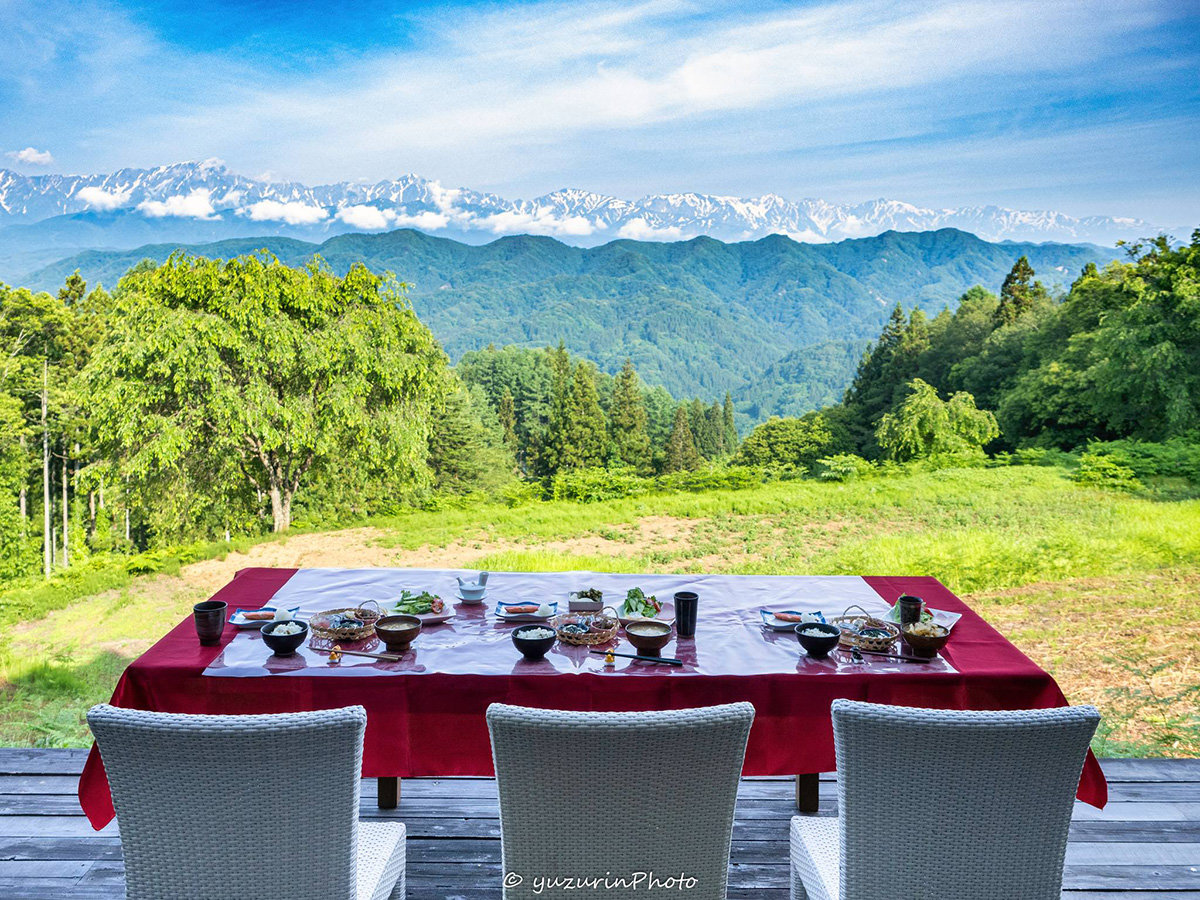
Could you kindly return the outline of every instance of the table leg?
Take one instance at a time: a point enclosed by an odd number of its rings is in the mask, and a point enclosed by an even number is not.
[[[796,804],[798,812],[809,813],[817,813],[819,804],[819,774],[815,773],[796,775]]]
[[[395,809],[398,805],[400,794],[400,777],[390,776],[392,777],[378,777],[377,782],[377,805],[379,809]]]

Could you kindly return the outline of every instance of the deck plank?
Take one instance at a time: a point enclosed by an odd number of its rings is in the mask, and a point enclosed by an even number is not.
[[[1063,900],[1200,900],[1200,760],[1102,760],[1110,782],[1111,803],[1102,812],[1077,803],[1067,852]],[[117,900],[123,896],[123,866],[116,826],[93,832],[74,797],[86,752],[0,747],[0,895],[8,900],[60,897],[70,900]],[[480,778],[406,779],[399,809],[378,811],[374,778],[363,780],[362,817],[404,821],[408,828],[408,896],[414,900],[492,900],[499,897],[500,862],[498,809],[495,782]],[[775,777],[744,779],[739,790],[730,873],[731,897],[755,895],[756,900],[785,900],[788,896],[788,825],[794,812],[792,780]],[[819,815],[837,815],[836,782],[828,774],[821,781]]]

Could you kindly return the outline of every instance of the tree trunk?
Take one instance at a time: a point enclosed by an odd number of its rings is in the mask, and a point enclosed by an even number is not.
[[[292,492],[273,483],[269,490],[273,519],[273,532],[280,532],[287,531],[290,525],[292,496]]]
[[[94,538],[96,525],[96,516],[97,512],[96,501],[96,493],[93,491],[89,491],[88,496],[89,517],[88,524],[88,538]]]
[[[41,415],[43,462],[43,535],[44,577],[50,579],[53,566],[53,546],[50,477],[50,462],[48,424],[48,365],[44,360],[43,375],[43,389],[41,397]]]
[[[68,465],[64,447],[61,469],[62,493],[61,507],[62,519],[62,559],[64,567],[69,567],[70,563],[69,556],[69,507],[68,484]]]
[[[19,504],[21,537],[24,539],[27,533],[28,511],[28,502],[26,480],[27,482],[27,475],[23,480],[19,492]],[[20,437],[20,446],[23,458],[26,450],[26,439],[24,433]]]

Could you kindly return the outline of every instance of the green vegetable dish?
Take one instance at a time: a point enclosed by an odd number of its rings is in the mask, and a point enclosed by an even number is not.
[[[419,594],[414,594],[407,590],[402,590],[400,599],[392,609],[396,614],[419,615],[432,612],[439,613],[444,609],[444,604],[441,598],[428,592],[424,591]]]
[[[662,609],[662,604],[653,596],[646,596],[640,587],[636,587],[629,590],[621,610],[623,615],[630,617],[644,617],[651,618],[657,615]]]

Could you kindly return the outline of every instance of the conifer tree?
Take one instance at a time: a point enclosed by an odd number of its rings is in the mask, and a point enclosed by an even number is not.
[[[722,423],[726,453],[731,454],[737,451],[739,439],[734,416],[734,410],[730,392],[726,391],[722,414]]]
[[[1033,309],[1037,301],[1046,297],[1047,293],[1042,283],[1033,280],[1035,273],[1026,256],[1022,255],[1017,261],[1003,283],[1000,296],[1000,303],[996,312],[996,320],[999,325],[1010,325],[1023,315]]]
[[[730,448],[726,446],[722,407],[719,401],[714,400],[713,404],[707,411],[707,428],[713,437],[715,457],[723,457],[729,454]]]
[[[566,428],[561,466],[572,468],[603,466],[607,454],[607,431],[604,413],[599,401],[594,368],[588,363],[580,362],[575,366],[569,398]]]
[[[500,399],[498,407],[498,416],[503,432],[504,441],[511,449],[517,447],[515,402],[511,390],[505,387]]]
[[[648,472],[651,466],[650,442],[647,432],[647,418],[638,377],[630,359],[627,358],[615,380],[610,415],[610,433],[615,457],[624,464],[635,467],[639,472]]]
[[[676,409],[672,430],[667,444],[664,468],[667,472],[694,470],[700,466],[701,460],[694,443],[688,420],[688,412],[683,404]]]

